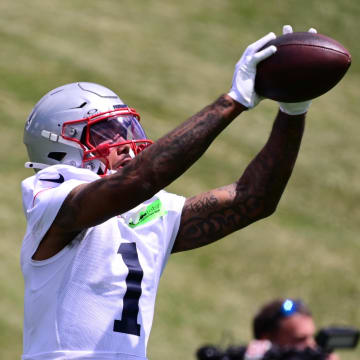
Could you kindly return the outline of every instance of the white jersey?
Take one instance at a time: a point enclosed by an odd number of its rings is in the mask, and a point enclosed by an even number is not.
[[[161,191],[152,198],[128,212],[110,219],[99,225],[82,231],[71,243],[53,257],[43,261],[32,261],[32,256],[54,220],[65,198],[74,187],[80,184],[96,180],[100,177],[89,170],[63,165],[57,165],[44,169],[33,176],[24,180],[22,184],[24,210],[27,220],[27,227],[21,251],[21,264],[25,283],[23,353],[22,360],[77,359],[107,359],[138,360],[146,359],[146,348],[152,323],[157,289],[160,277],[171,251],[179,226],[181,213],[185,198]]]

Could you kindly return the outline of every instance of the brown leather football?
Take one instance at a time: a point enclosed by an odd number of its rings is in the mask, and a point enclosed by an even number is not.
[[[307,32],[296,32],[280,36],[266,44],[264,48],[274,44],[277,48],[277,52],[257,65],[257,73],[255,83],[255,91],[261,96],[283,102],[299,102],[315,98],[325,93],[335,86],[343,77],[351,64],[351,56],[349,52],[345,47],[335,40],[324,35]]]

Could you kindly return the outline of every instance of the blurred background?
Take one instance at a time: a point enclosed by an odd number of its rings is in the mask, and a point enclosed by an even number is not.
[[[336,324],[360,327],[359,239],[360,227],[360,172],[359,149],[360,145],[359,104],[360,87],[359,44],[360,1],[356,0],[299,1],[199,0],[166,1],[162,0],[55,0],[49,1],[1,0],[0,5],[0,179],[0,359],[19,359],[22,351],[23,282],[19,265],[19,253],[25,225],[21,202],[20,181],[33,173],[22,165],[28,159],[22,141],[24,121],[35,103],[49,90],[66,83],[78,81],[97,82],[110,88],[142,115],[142,123],[149,137],[155,140],[229,89],[235,64],[246,46],[272,30],[280,36],[283,24],[292,24],[295,31],[305,31],[312,27],[342,43],[352,53],[353,63],[344,79],[328,93],[313,101],[301,150],[295,170],[277,211],[273,216],[208,247],[172,256],[161,280],[148,354],[150,359],[191,360],[200,344],[211,343],[223,346],[246,343],[251,339],[250,323],[253,315],[261,304],[276,296],[302,298],[312,309],[318,327]],[[187,196],[232,182],[239,177],[247,164],[265,143],[277,110],[276,102],[265,100],[253,111],[245,113],[224,132],[201,159],[185,175],[170,186],[168,190]],[[351,360],[360,359],[357,351],[340,352],[342,359]]]

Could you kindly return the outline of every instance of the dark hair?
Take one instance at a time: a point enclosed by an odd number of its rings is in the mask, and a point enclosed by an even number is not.
[[[311,312],[304,303],[300,300],[284,299],[280,298],[272,301],[262,306],[259,311],[256,315],[253,320],[253,334],[255,339],[262,339],[264,335],[269,334],[273,334],[278,330],[280,323],[281,319],[292,315],[296,313],[302,314],[308,316],[312,316]]]

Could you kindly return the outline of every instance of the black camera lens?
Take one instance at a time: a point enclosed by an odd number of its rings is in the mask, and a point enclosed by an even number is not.
[[[199,360],[221,360],[222,358],[223,352],[218,348],[214,346],[208,345],[210,346],[204,346],[198,349],[197,354],[196,352],[197,358]]]

